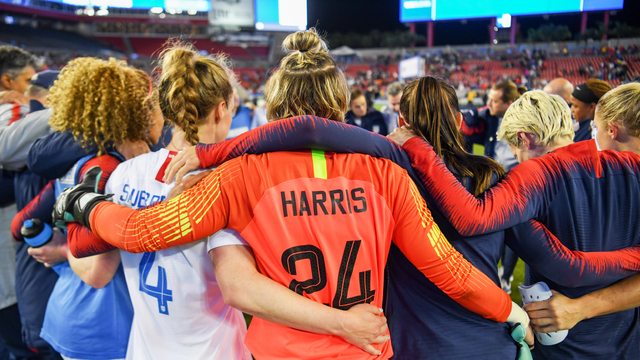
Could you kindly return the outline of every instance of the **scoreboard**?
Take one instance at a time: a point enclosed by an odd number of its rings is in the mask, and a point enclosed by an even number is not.
[[[622,9],[624,0],[533,0],[529,1],[507,0],[400,0],[400,22],[409,22],[464,19],[497,17],[507,14],[512,16],[562,13],[605,10]]]

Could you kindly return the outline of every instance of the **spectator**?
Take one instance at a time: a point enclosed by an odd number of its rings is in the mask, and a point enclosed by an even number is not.
[[[553,94],[561,96],[569,105],[570,103],[571,95],[574,89],[572,84],[567,80],[563,78],[558,78],[551,80],[548,84],[544,86],[544,91],[549,94]]]
[[[20,94],[24,94],[28,87],[30,79],[35,73],[36,59],[29,53],[19,48],[12,46],[0,46],[0,91],[14,91]],[[0,105],[0,127],[4,127],[16,121],[26,114],[30,110],[24,97],[21,101]]]
[[[378,134],[385,136],[388,134],[388,128],[383,115],[378,111],[367,106],[367,102],[364,94],[359,90],[354,90],[351,92],[350,109],[345,116],[347,124],[355,125]]]
[[[570,98],[572,116],[577,125],[575,132],[574,142],[595,138],[594,134],[593,121],[596,109],[596,105],[602,96],[612,89],[610,85],[602,80],[594,79],[589,79],[584,83],[576,86]]]
[[[502,165],[507,172],[517,165],[517,160],[513,155],[507,143],[502,141],[498,141],[496,135],[503,117],[509,106],[527,89],[522,87],[518,88],[513,82],[508,81],[496,84],[488,93],[488,107],[474,110],[467,113],[461,126],[463,133],[469,142],[484,145],[485,147],[485,156],[492,158]]]
[[[392,133],[397,126],[397,118],[399,114],[400,102],[403,93],[404,85],[400,82],[394,82],[387,87],[386,92],[386,97],[390,105],[384,107],[381,111],[384,116],[387,123],[388,133]]]
[[[31,84],[26,90],[25,94],[29,100],[30,113],[20,120],[1,130],[0,135],[0,165],[5,169],[16,171],[23,170],[26,164],[27,152],[32,144],[39,138],[48,134],[50,130],[48,122],[51,114],[51,110],[46,110],[47,104],[46,99],[50,89],[53,85],[58,76],[59,71],[48,70],[36,74],[32,77]]]

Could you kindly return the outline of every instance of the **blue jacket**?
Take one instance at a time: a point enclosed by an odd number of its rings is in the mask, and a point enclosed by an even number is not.
[[[488,108],[481,109],[472,109],[463,111],[464,116],[460,129],[467,141],[469,146],[467,150],[471,152],[471,144],[478,144],[484,146],[484,155],[493,159],[500,163],[507,172],[518,164],[517,160],[510,152],[500,154],[496,152],[496,147],[498,143],[497,135],[501,122],[501,118],[491,115]],[[502,156],[505,158],[500,158]]]
[[[593,120],[585,120],[578,123],[579,124],[579,128],[575,133],[573,141],[576,142],[593,139],[592,138],[592,132],[593,128],[592,123],[593,125]]]
[[[388,126],[382,113],[372,108],[368,108],[367,114],[361,119],[361,124],[356,124],[356,118],[352,111],[348,111],[345,117],[346,123],[353,125],[358,126],[364,129],[384,136],[388,135]]]

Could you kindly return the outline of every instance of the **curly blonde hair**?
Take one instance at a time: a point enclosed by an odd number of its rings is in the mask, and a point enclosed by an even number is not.
[[[122,61],[117,61],[112,58],[107,61],[95,58],[86,57],[73,60],[64,67],[50,92],[48,100],[53,112],[49,122],[53,129],[59,131],[71,131],[76,141],[82,135],[81,146],[97,145],[99,155],[106,152],[105,144],[109,142],[120,143],[127,141],[149,141],[148,132],[152,124],[152,111],[158,104],[158,93],[149,76],[144,72],[128,66]]]
[[[328,119],[343,122],[349,103],[349,91],[346,79],[344,75],[328,52],[326,44],[320,37],[314,28],[290,34],[283,42],[283,49],[290,53],[282,59],[279,68],[266,83],[265,92],[265,98],[267,105],[267,117],[269,121],[302,115],[314,115]]]
[[[179,127],[185,132],[185,139],[193,145],[199,143],[198,126],[222,101],[226,101],[227,107],[231,104],[235,80],[235,76],[228,65],[226,57],[221,54],[211,57],[201,55],[192,45],[182,43],[175,39],[169,39],[167,49],[162,52],[160,59],[161,68],[160,85],[160,106],[165,119]]]

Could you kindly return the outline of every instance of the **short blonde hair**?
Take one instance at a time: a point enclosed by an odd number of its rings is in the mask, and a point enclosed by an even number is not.
[[[509,107],[504,116],[497,136],[499,140],[505,139],[510,145],[519,146],[517,132],[521,131],[528,133],[535,134],[539,140],[539,145],[549,145],[562,138],[569,137],[574,138],[574,132],[569,108],[565,101],[558,95],[551,95],[539,90],[525,93]]]
[[[599,119],[607,124],[614,121],[621,123],[626,129],[628,134],[636,137],[640,136],[640,83],[629,83],[618,87],[606,93],[599,101],[596,113]]]
[[[279,69],[268,80],[265,89],[265,98],[267,105],[267,117],[269,121],[303,115],[313,115],[332,120],[343,122],[345,114],[349,105],[349,91],[346,79],[344,75],[328,52],[326,44],[312,27],[311,29],[290,34],[283,42],[284,49],[290,53],[282,59]]]

